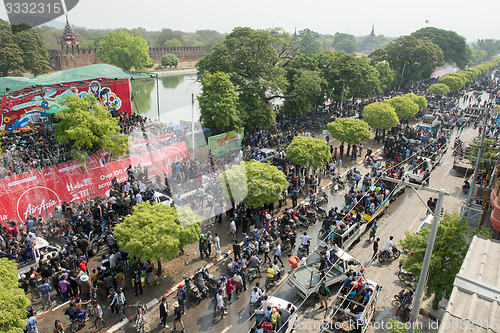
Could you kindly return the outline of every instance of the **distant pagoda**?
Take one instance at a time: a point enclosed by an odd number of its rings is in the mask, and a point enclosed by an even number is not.
[[[372,29],[370,35],[372,37],[376,37],[374,29],[374,22],[372,25]]]
[[[79,45],[81,45],[77,38],[73,32],[70,25],[68,20],[68,16],[66,14],[66,24],[63,35],[62,34],[61,40],[57,43],[62,46],[63,51],[65,46],[67,51],[70,45],[72,50],[72,52],[74,47],[76,44],[77,50]]]

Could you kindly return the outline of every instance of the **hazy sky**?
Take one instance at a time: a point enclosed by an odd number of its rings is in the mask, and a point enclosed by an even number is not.
[[[464,36],[471,42],[479,38],[489,38],[500,39],[500,0],[478,0],[474,1],[428,0],[413,1],[397,0],[312,0],[308,1],[288,0],[254,0],[250,1],[232,0],[193,0],[189,1],[155,0],[80,0],[77,6],[69,12],[70,24],[91,28],[129,28],[142,27],[148,30],[160,30],[164,28],[192,32],[202,29],[210,29],[229,33],[235,26],[249,26],[253,28],[262,28],[281,27],[290,32],[307,28],[325,34],[333,34],[337,32],[346,32],[359,36],[369,34],[373,23],[375,23],[375,33],[393,37],[408,34],[427,25],[454,31]],[[7,19],[5,7],[0,6],[0,18]]]

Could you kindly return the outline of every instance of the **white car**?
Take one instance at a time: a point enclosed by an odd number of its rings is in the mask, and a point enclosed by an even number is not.
[[[166,195],[159,192],[155,191],[153,197],[153,199],[156,203],[161,204],[169,205],[169,206],[174,202],[173,199]]]
[[[36,237],[35,241],[35,245],[33,250],[35,258],[19,264],[18,271],[19,275],[23,274],[27,274],[31,268],[37,269],[40,263],[46,260],[50,257],[50,258],[54,257],[58,257],[61,250],[61,247],[57,245],[51,245],[44,239],[40,237]]]

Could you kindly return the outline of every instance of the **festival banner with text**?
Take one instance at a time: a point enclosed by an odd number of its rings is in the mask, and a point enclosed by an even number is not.
[[[244,129],[242,128],[237,131],[232,131],[217,135],[209,137],[209,148],[211,152],[214,156],[218,156],[226,154],[232,151],[241,149],[241,143],[243,139],[244,135]]]
[[[88,161],[88,166],[84,173],[80,164],[75,162],[71,162],[23,174],[8,177],[0,180],[0,223],[4,225],[9,219],[24,224],[30,215],[38,217],[40,215],[45,217],[64,202],[74,201],[79,202],[97,196],[106,196],[110,188],[112,179],[116,177],[118,182],[123,182],[127,180],[126,170],[129,165],[134,166],[139,165],[148,167],[148,177],[168,175],[171,171],[171,165],[189,156],[185,142],[181,142],[145,153],[139,154],[104,165],[102,159],[104,153],[91,156]]]

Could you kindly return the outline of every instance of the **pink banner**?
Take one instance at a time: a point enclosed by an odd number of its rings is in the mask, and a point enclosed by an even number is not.
[[[74,201],[79,202],[91,197],[100,196],[105,196],[110,187],[111,181],[115,176],[120,183],[127,179],[126,170],[129,165],[135,166],[139,164],[148,166],[148,172],[149,176],[169,174],[171,164],[188,156],[186,144],[182,142],[173,145],[113,162],[103,166],[100,154],[90,157],[88,161],[88,167],[84,173],[79,163],[71,162],[33,172],[12,176],[0,180],[0,223],[5,224],[10,219],[24,223],[30,215],[36,216],[41,215],[45,217],[56,207],[65,202]]]

